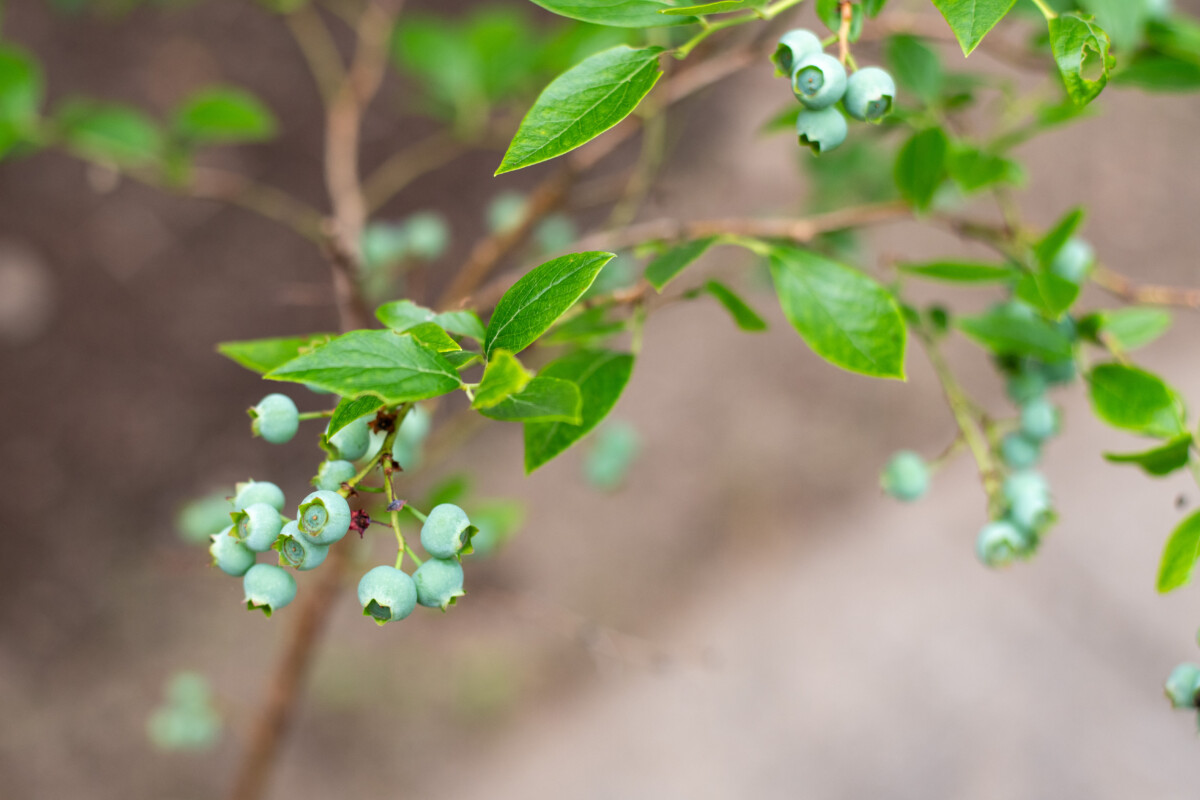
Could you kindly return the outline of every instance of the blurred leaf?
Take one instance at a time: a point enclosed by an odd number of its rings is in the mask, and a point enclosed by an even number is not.
[[[1021,277],[1022,272],[1011,267],[986,263],[959,261],[940,261],[923,264],[900,264],[896,268],[904,273],[931,280],[969,284],[1014,282]]]
[[[294,358],[302,352],[309,350],[332,339],[336,334],[320,333],[297,337],[288,337],[224,342],[217,345],[217,351],[249,370],[262,374],[270,371]]]
[[[21,140],[33,134],[36,126],[44,92],[44,82],[41,69],[37,62],[24,51],[8,46],[0,46],[0,157]]]
[[[896,159],[894,172],[895,182],[902,196],[920,212],[928,209],[936,192],[946,175],[946,165],[949,143],[947,136],[940,128],[934,127],[916,133],[901,147]]]
[[[703,290],[713,296],[727,311],[741,330],[749,332],[759,332],[767,330],[767,322],[739,296],[724,284],[714,280],[709,280],[703,285]]]
[[[594,306],[564,320],[547,332],[542,341],[547,344],[585,344],[617,334],[626,329],[627,325],[624,320],[609,318],[609,309],[604,306]]]
[[[977,315],[955,318],[956,326],[971,338],[996,355],[1032,356],[1047,361],[1056,361],[1072,358],[1073,352],[1071,340],[1053,325],[1032,312],[1023,313],[1007,304]]]
[[[839,0],[817,0],[815,10],[818,17],[826,26],[831,31],[835,33],[840,30],[841,20],[841,10]],[[856,3],[851,8],[852,17],[849,32],[849,41],[854,42],[860,38],[864,23],[864,15],[862,6]]]
[[[598,489],[608,491],[616,490],[624,481],[640,450],[640,437],[634,427],[626,423],[612,422],[601,427],[593,438],[583,464],[585,478],[589,484]]]
[[[1200,90],[1200,64],[1168,55],[1155,54],[1139,55],[1113,75],[1114,82],[1123,85],[1134,86],[1147,91],[1166,92],[1192,92]]]
[[[1129,463],[1138,465],[1148,474],[1155,477],[1161,477],[1186,467],[1190,459],[1190,452],[1193,439],[1191,434],[1186,434],[1162,445],[1142,452],[1121,454],[1113,453],[1105,453],[1104,458],[1112,463]]]
[[[910,91],[926,103],[933,103],[940,94],[944,83],[944,74],[940,60],[935,52],[924,44],[920,38],[905,34],[890,36],[885,47],[886,58],[897,84]]]
[[[1015,296],[1037,309],[1048,317],[1057,318],[1074,303],[1080,292],[1080,285],[1049,272],[1040,270],[1025,274],[1016,285]]]
[[[1084,213],[1082,208],[1075,208],[1065,214],[1045,236],[1035,245],[1034,252],[1039,267],[1044,270],[1050,268],[1059,252],[1076,231],[1083,220]]]
[[[261,141],[272,138],[276,132],[277,125],[273,114],[258,98],[246,91],[233,87],[216,86],[207,88],[190,96],[176,113],[174,123],[176,131],[185,139],[200,144]]]
[[[1110,35],[1113,45],[1121,51],[1130,51],[1139,44],[1148,15],[1148,0],[1078,0],[1081,7],[1095,18],[1096,22]]]
[[[946,164],[950,176],[964,192],[969,193],[999,185],[1017,186],[1024,182],[1024,172],[1020,164],[1013,160],[966,145],[957,142],[952,148]]]
[[[1161,593],[1167,593],[1188,583],[1200,552],[1200,510],[1186,517],[1173,531],[1166,544],[1161,558],[1157,581],[1157,590]]]
[[[1098,418],[1114,427],[1160,438],[1174,438],[1185,433],[1182,413],[1177,395],[1158,376],[1141,369],[1121,364],[1112,363],[1098,365],[1088,374],[1089,392],[1093,410]]]
[[[471,541],[475,556],[487,556],[503,545],[515,534],[524,523],[525,515],[525,506],[518,500],[492,500],[470,504],[468,509],[470,520],[478,529]]]
[[[139,165],[159,160],[163,151],[163,135],[157,123],[137,109],[113,104],[102,104],[84,100],[66,102],[59,110],[56,119],[61,134],[68,146],[87,157],[109,161],[119,165]]]
[[[1099,331],[1109,336],[1122,351],[1128,352],[1146,345],[1161,337],[1173,323],[1171,313],[1163,309],[1134,307],[1111,311],[1097,312]]]

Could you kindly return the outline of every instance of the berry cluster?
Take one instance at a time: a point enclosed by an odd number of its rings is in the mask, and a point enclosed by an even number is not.
[[[816,155],[831,150],[843,144],[848,132],[847,120],[836,106],[840,101],[845,113],[857,120],[875,123],[880,121],[892,110],[896,89],[892,77],[883,69],[876,67],[861,68],[848,76],[845,67],[837,58],[825,53],[822,41],[814,32],[804,29],[795,29],[783,35],[772,58],[779,75],[790,77],[794,95],[804,107],[797,116],[796,128],[800,144],[809,147]]]
[[[1172,670],[1164,685],[1164,693],[1175,709],[1195,709],[1200,708],[1200,666],[1193,663],[1181,663]]]

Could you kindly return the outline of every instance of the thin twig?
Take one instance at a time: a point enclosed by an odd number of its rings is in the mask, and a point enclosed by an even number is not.
[[[292,229],[300,235],[311,240],[318,240],[321,235],[322,215],[317,210],[283,190],[253,181],[240,174],[206,167],[197,167],[193,169],[192,180],[182,189],[193,197],[220,201],[252,211]]]
[[[1096,265],[1090,279],[1107,292],[1129,303],[1145,305],[1173,306],[1200,309],[1200,288],[1188,288],[1149,284],[1141,284],[1122,274],[1102,265]]]
[[[444,132],[438,132],[395,153],[386,160],[363,181],[363,191],[368,211],[375,211],[403,190],[414,180],[449,163],[468,150],[468,145],[451,137]]]
[[[333,39],[315,7],[306,4],[283,17],[307,64],[324,103],[331,103],[338,89],[345,81],[345,68]]]

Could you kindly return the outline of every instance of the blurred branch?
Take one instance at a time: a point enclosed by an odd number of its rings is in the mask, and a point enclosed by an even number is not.
[[[193,170],[191,183],[185,189],[192,197],[221,201],[244,208],[289,227],[305,238],[315,241],[320,240],[322,216],[317,210],[281,189],[255,182],[238,173],[203,167],[198,167]]]
[[[440,131],[393,154],[365,179],[362,189],[368,211],[375,211],[408,186],[412,181],[449,163],[469,149],[468,145],[455,139],[445,132]]]
[[[1097,264],[1091,276],[1091,280],[1107,292],[1129,303],[1147,305],[1173,306],[1200,309],[1200,288],[1187,288],[1148,284],[1140,284],[1130,278],[1107,267]]]
[[[286,15],[284,19],[308,66],[322,99],[327,105],[331,103],[345,78],[345,68],[332,36],[314,6],[303,5],[295,11]]]

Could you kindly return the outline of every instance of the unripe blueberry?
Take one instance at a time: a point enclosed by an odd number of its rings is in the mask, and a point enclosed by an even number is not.
[[[980,532],[976,544],[976,554],[981,562],[990,567],[998,567],[1007,565],[1028,551],[1029,542],[1025,534],[1010,522],[1001,520],[988,523]]]
[[[823,51],[821,39],[812,31],[805,29],[794,29],[784,34],[780,39],[772,60],[776,67],[778,75],[791,75],[795,64],[807,57]]]
[[[894,454],[881,474],[881,486],[885,492],[895,498],[906,502],[919,499],[927,491],[929,483],[929,470],[923,459],[915,452],[904,450]]]
[[[361,459],[367,452],[370,442],[370,433],[369,422],[376,416],[373,412],[351,422],[340,429],[327,439],[340,458],[349,461],[355,461]]]
[[[846,91],[847,77],[843,65],[834,57],[822,52],[810,55],[799,61],[793,66],[792,87],[795,95],[807,108],[816,110],[829,107],[841,100]]]
[[[1012,523],[1027,531],[1036,531],[1052,508],[1049,488],[1043,476],[1034,471],[1027,470],[1011,474],[1005,481],[1002,491],[1009,504],[1009,513]]]
[[[318,567],[325,559],[328,553],[329,546],[314,543],[306,537],[301,534],[297,522],[289,521],[283,528],[277,547],[282,562],[300,571],[306,571]]]
[[[414,579],[400,570],[388,565],[380,565],[367,572],[360,580],[357,590],[358,599],[363,608],[363,615],[373,617],[378,625],[382,625],[388,622],[402,620],[411,614],[417,604],[418,594]]]
[[[1048,383],[1039,370],[1025,370],[1008,378],[1006,384],[1006,392],[1011,401],[1019,405],[1024,405],[1043,396],[1047,389]]]
[[[864,121],[877,122],[889,113],[892,107],[896,90],[895,84],[891,76],[884,70],[877,67],[866,67],[856,72],[848,78],[843,103],[846,112],[853,118]]]
[[[251,505],[243,510],[234,512],[231,516],[234,524],[234,536],[252,552],[265,552],[272,546],[279,535],[283,522],[278,511],[269,504],[260,502]]]
[[[830,151],[842,144],[847,136],[848,128],[844,116],[834,106],[819,110],[803,109],[797,117],[796,128],[800,144],[809,147],[816,154]]]
[[[404,224],[408,249],[414,256],[427,260],[433,260],[439,258],[445,253],[450,237],[449,227],[444,217],[436,212],[424,211],[410,216]]]
[[[429,512],[421,530],[421,545],[428,553],[436,558],[451,558],[462,552],[470,553],[470,539],[477,530],[471,523],[465,511],[456,505],[445,503],[435,507]]]
[[[260,563],[253,566],[245,575],[243,584],[245,595],[244,601],[248,610],[259,609],[269,618],[273,612],[286,606],[294,599],[296,592],[296,585],[294,577],[279,565]]]
[[[318,489],[329,491],[336,491],[346,482],[353,478],[357,471],[351,462],[344,460],[324,461],[320,466],[316,477],[313,481],[313,485]]]
[[[1052,260],[1050,268],[1052,273],[1074,283],[1079,284],[1086,280],[1095,262],[1095,256],[1093,248],[1085,241],[1077,237],[1071,237],[1066,241]]]
[[[337,542],[347,534],[351,520],[351,512],[345,499],[339,493],[323,490],[318,490],[308,495],[300,504],[298,510],[298,527],[309,541],[316,544],[327,545]]]
[[[1197,692],[1200,688],[1200,666],[1192,663],[1181,663],[1174,668],[1164,685],[1164,692],[1174,708],[1195,708],[1197,704]]]
[[[1014,472],[1005,479],[1002,489],[1002,493],[1006,499],[1012,502],[1028,497],[1039,497],[1048,499],[1050,495],[1049,486],[1042,474],[1033,470],[1024,470],[1019,472]]]
[[[282,444],[291,440],[297,432],[299,423],[299,413],[294,403],[287,395],[272,393],[263,398],[257,405],[249,410],[252,421],[252,432],[273,444]]]
[[[1078,372],[1074,359],[1064,359],[1042,364],[1039,368],[1040,373],[1049,384],[1056,385],[1069,383],[1077,377]]]
[[[286,501],[283,491],[274,483],[266,481],[250,481],[237,484],[233,505],[236,510],[242,510],[256,503],[266,503],[281,513]]]
[[[209,551],[213,559],[213,564],[227,574],[236,577],[244,575],[255,563],[255,553],[232,536],[233,527],[231,526],[212,536]]]
[[[1039,442],[1052,436],[1057,432],[1059,422],[1057,408],[1044,398],[1037,398],[1022,406],[1020,414],[1020,424],[1021,432],[1030,438]]]
[[[431,428],[431,415],[421,406],[414,406],[405,416],[397,432],[391,453],[392,457],[406,471],[413,472],[420,467],[422,452],[422,445]]]
[[[445,559],[431,558],[422,563],[414,573],[413,578],[416,587],[418,603],[427,607],[440,608],[444,611],[455,602],[457,598],[464,595],[463,586],[464,575],[461,563],[456,559]]]
[[[1036,465],[1041,456],[1040,442],[1018,432],[1008,433],[1002,440],[1000,448],[1003,461],[1011,468],[1019,470],[1025,469]]]

